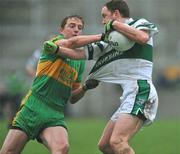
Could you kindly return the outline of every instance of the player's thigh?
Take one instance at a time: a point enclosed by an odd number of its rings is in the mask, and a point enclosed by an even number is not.
[[[109,145],[109,142],[114,128],[115,122],[111,120],[107,123],[106,127],[105,127],[101,137],[98,144],[100,146],[104,146]]]
[[[10,152],[13,152],[15,154],[19,154],[21,152],[25,145],[28,141],[28,137],[25,132],[22,131],[17,129],[10,129],[6,137],[0,153],[2,154]]]
[[[49,149],[55,148],[57,146],[67,146],[69,145],[68,140],[68,135],[67,131],[64,127],[60,126],[55,126],[53,127],[49,127],[43,130],[41,134],[40,133],[40,138],[45,146]]]
[[[136,134],[142,126],[143,124],[143,120],[139,118],[136,116],[134,116],[130,114],[125,113],[121,113],[115,124],[111,138],[112,140],[116,139],[115,140],[119,138],[120,139],[124,141],[129,141],[132,137],[132,136]]]

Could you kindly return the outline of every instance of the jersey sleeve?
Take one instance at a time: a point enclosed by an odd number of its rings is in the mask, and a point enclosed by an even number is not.
[[[87,61],[88,60],[97,60],[98,59],[101,54],[102,56],[102,54],[104,50],[108,45],[107,43],[100,41],[102,42],[98,42],[90,44],[89,43],[86,47],[85,45],[85,52]]]
[[[133,26],[134,27],[140,30],[144,30],[149,31],[150,36],[152,36],[158,33],[159,32],[157,26],[153,23],[152,23],[147,20],[142,18],[142,19],[137,20]]]

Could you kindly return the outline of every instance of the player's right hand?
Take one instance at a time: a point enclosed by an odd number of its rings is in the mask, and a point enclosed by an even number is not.
[[[105,34],[108,33],[112,32],[114,29],[113,24],[114,20],[110,20],[105,24],[104,29]]]
[[[87,80],[83,86],[83,88],[85,91],[96,88],[99,84],[99,81],[94,79],[90,79],[88,80]]]
[[[43,46],[44,48],[44,52],[48,54],[56,54],[59,48],[54,42],[50,41],[45,41]]]
[[[104,32],[101,37],[101,40],[107,43],[109,42],[109,38],[108,40],[109,36],[109,35],[114,29],[112,23],[113,25],[114,20],[109,20],[104,26]]]

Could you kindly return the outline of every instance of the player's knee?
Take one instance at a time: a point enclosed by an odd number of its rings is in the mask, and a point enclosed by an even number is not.
[[[67,143],[63,143],[59,144],[55,144],[51,147],[51,151],[52,153],[56,153],[67,154],[69,150],[69,144]]]
[[[64,154],[68,153],[69,149],[69,144],[67,143],[65,143],[60,146],[60,151],[62,151],[62,154]]]
[[[103,145],[102,142],[99,142],[98,145],[99,150],[103,152],[103,151],[105,147],[104,143]]]
[[[109,150],[110,146],[102,142],[99,142],[98,145],[99,150],[104,153],[107,153],[110,149]]]
[[[131,149],[130,148],[127,141],[120,137],[119,138],[117,137],[112,137],[110,140],[110,145],[114,152],[115,151],[119,151],[121,153],[129,153],[127,152]]]
[[[14,151],[16,150],[10,149],[1,149],[0,154],[16,154],[18,153]]]
[[[122,139],[118,138],[120,139],[114,138],[116,137],[111,137],[110,142],[110,147],[111,145],[112,149],[116,149],[118,145],[119,147],[122,143]]]

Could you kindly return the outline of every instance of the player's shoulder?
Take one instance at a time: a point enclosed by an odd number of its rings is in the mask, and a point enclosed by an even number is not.
[[[61,34],[60,34],[56,36],[51,39],[50,41],[55,42],[59,40],[64,39],[64,36]]]
[[[132,24],[131,22],[131,26],[132,26],[138,29],[150,30],[154,31],[158,31],[158,29],[156,25],[157,24],[155,24],[152,22],[151,22],[144,18],[139,18],[141,19],[134,20]]]
[[[139,26],[137,25],[142,25],[150,22],[146,19],[144,18],[140,18],[136,19],[134,21],[134,19],[130,21],[132,22],[129,22],[129,25],[135,27]]]

